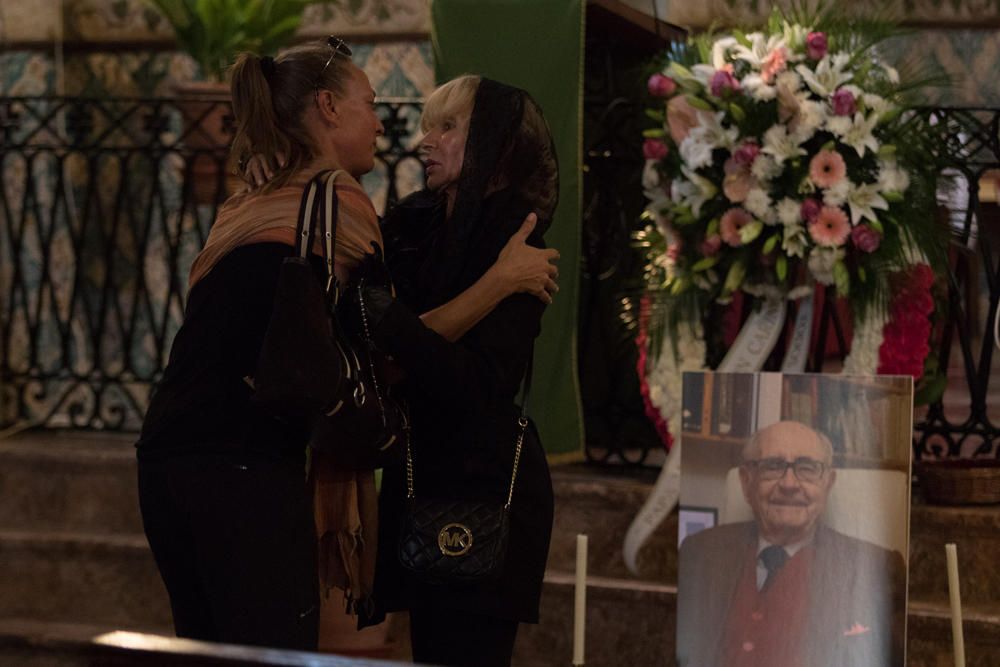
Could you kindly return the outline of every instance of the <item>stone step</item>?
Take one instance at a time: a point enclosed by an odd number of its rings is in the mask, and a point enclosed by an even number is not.
[[[142,532],[137,493],[134,435],[75,432],[34,432],[0,441],[0,529],[65,530],[99,533]]]
[[[547,567],[556,571],[571,571],[575,569],[576,535],[588,534],[588,569],[594,576],[675,584],[677,573],[677,553],[676,542],[678,519],[676,512],[672,512],[639,553],[639,574],[635,575],[626,568],[622,553],[625,534],[637,512],[648,496],[656,476],[647,470],[640,478],[622,475],[580,464],[553,466],[552,475],[555,499],[555,520]]]
[[[671,665],[674,659],[676,615],[676,587],[630,580],[591,577],[587,579],[586,664],[590,667],[629,665],[636,667]],[[546,574],[542,603],[542,621],[538,626],[524,625],[519,631],[515,652],[515,666],[520,667],[541,667],[545,665],[570,664],[572,656],[572,632],[574,600],[574,577],[571,573],[550,571]],[[908,667],[938,667],[951,664],[951,623],[947,604],[924,602],[910,604],[908,616]],[[968,667],[994,667],[1000,664],[1000,602],[989,606],[964,605],[964,631]]]
[[[83,621],[105,624],[121,629],[172,628],[168,598],[145,538],[136,534],[116,535],[87,533],[20,531],[5,530],[0,533],[0,617],[18,617],[54,622]]]

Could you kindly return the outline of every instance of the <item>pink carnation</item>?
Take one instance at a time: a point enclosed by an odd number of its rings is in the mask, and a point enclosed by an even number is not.
[[[744,209],[739,207],[729,209],[722,217],[720,223],[720,234],[723,241],[730,246],[737,247],[742,245],[742,239],[740,235],[740,229],[753,220],[752,216]]]
[[[828,40],[826,34],[822,32],[812,32],[807,36],[806,43],[806,49],[808,57],[813,60],[820,60],[828,53]]]
[[[671,78],[659,73],[655,73],[648,79],[647,86],[649,93],[654,96],[661,97],[669,97],[675,93],[677,86],[676,82]]]
[[[732,73],[724,69],[720,69],[715,72],[710,81],[709,87],[712,95],[716,97],[720,97],[727,91],[736,92],[740,90],[740,86],[739,82]]]
[[[761,77],[766,84],[771,84],[774,80],[776,76],[786,69],[787,59],[787,50],[783,47],[778,47],[765,57],[761,64]]]
[[[666,157],[669,153],[669,148],[663,141],[656,139],[645,139],[643,146],[643,154],[646,160],[660,160]]]
[[[881,241],[881,235],[868,225],[859,225],[851,231],[851,239],[855,246],[862,251],[867,253],[871,253],[878,249]]]
[[[822,150],[811,159],[809,170],[810,180],[817,186],[823,188],[829,188],[839,183],[845,178],[847,169],[846,164],[842,156],[834,150]]]
[[[857,104],[854,95],[848,90],[840,88],[831,96],[831,101],[835,116],[853,116],[857,109]]]
[[[808,228],[809,234],[818,245],[832,247],[842,246],[852,232],[849,220],[845,212],[839,208],[824,206]]]

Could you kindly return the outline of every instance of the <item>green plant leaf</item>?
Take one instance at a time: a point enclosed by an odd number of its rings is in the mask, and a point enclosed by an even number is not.
[[[748,244],[755,240],[759,236],[763,229],[763,222],[755,220],[740,228],[739,232],[741,240],[743,244]]]
[[[715,256],[702,258],[691,267],[691,271],[695,273],[701,272],[709,269],[713,267],[718,263],[719,259],[718,255]]]
[[[709,111],[714,111],[714,107],[707,101],[695,95],[689,94],[685,96],[687,102],[694,108]]]
[[[666,131],[661,128],[650,128],[642,131],[642,135],[646,138],[662,138],[666,136]]]
[[[779,240],[779,236],[780,235],[776,234],[769,237],[765,242],[762,249],[763,254],[767,254],[771,253],[774,249],[776,245]]]
[[[787,257],[780,253],[776,260],[775,267],[775,274],[779,281],[783,283],[786,279],[787,275]]]

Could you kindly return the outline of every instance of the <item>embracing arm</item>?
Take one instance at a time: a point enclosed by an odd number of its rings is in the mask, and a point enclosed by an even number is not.
[[[557,250],[538,248],[528,245],[527,241],[538,220],[533,212],[525,220],[518,232],[514,234],[501,252],[497,260],[477,282],[450,301],[419,316],[426,326],[447,340],[453,342],[459,339],[486,316],[507,297],[520,292],[535,295],[543,304],[550,304],[554,293],[559,291],[555,281],[558,275],[554,262],[558,260],[559,254]]]

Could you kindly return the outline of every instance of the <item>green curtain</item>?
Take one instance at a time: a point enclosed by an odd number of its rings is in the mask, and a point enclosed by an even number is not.
[[[534,378],[529,410],[538,425],[545,448],[551,454],[576,454],[583,450],[583,426],[578,389],[576,351],[580,248],[584,0],[432,0],[433,43],[438,83],[466,73],[481,75],[528,90],[542,108],[554,136],[560,164],[560,198],[555,218],[546,236],[547,244],[560,250],[560,292],[544,316],[542,334],[536,346]]]

